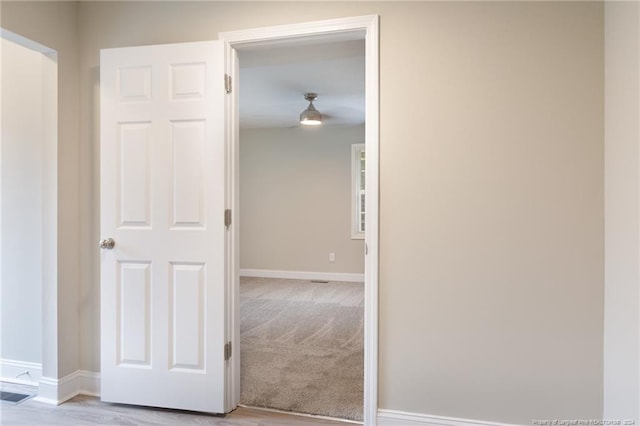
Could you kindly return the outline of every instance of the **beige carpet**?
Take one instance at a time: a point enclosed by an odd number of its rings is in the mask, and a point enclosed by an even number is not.
[[[273,408],[283,410],[356,420],[362,420],[363,402],[363,316],[364,296],[362,283],[312,283],[308,281],[258,278],[242,278],[240,286],[241,338],[241,403],[249,406]]]

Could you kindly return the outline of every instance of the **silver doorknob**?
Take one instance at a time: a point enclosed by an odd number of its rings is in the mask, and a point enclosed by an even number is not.
[[[115,242],[113,238],[107,238],[109,239],[104,239],[99,242],[99,247],[102,249],[108,249],[110,250],[114,248],[115,244]]]

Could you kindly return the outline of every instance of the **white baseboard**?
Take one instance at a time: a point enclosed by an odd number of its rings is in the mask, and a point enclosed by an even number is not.
[[[379,409],[377,417],[377,426],[417,426],[421,425],[436,426],[519,426],[517,425],[486,421],[467,419],[448,417],[430,415],[397,411],[393,410]]]
[[[264,270],[258,269],[240,269],[240,277],[247,277],[274,278],[288,279],[311,280],[319,280],[337,282],[364,282],[364,274],[346,273],[311,272],[299,271]]]
[[[100,374],[82,370],[79,370],[60,379],[55,379],[46,377],[42,377],[39,383],[38,395],[34,399],[37,401],[55,405],[59,405],[77,395],[82,394],[94,396],[99,396],[100,392]]]
[[[6,359],[0,359],[0,381],[37,386],[42,374],[42,365],[39,363],[28,362]]]

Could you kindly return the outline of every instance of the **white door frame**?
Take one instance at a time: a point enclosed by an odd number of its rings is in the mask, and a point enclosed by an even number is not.
[[[375,425],[377,412],[378,344],[378,289],[379,227],[378,211],[379,207],[379,91],[378,15],[345,18],[219,33],[219,38],[227,46],[227,73],[237,83],[239,71],[236,50],[246,46],[269,45],[295,45],[310,39],[329,40],[365,38],[365,107],[366,185],[367,191],[366,200],[367,224],[365,234],[365,267],[364,348],[364,425]],[[227,103],[227,175],[228,179],[227,196],[227,208],[232,209],[232,223],[239,224],[239,139],[238,88],[234,87]],[[239,317],[239,235],[237,226],[231,226],[228,234],[227,291],[227,332],[230,339],[238,348],[240,340]],[[239,403],[240,391],[239,351],[234,351],[228,376],[227,406],[231,409]]]

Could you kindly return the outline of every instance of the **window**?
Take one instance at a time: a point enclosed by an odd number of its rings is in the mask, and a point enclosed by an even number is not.
[[[351,239],[364,239],[365,223],[365,143],[360,144],[353,144],[351,149],[352,171],[352,212]]]

